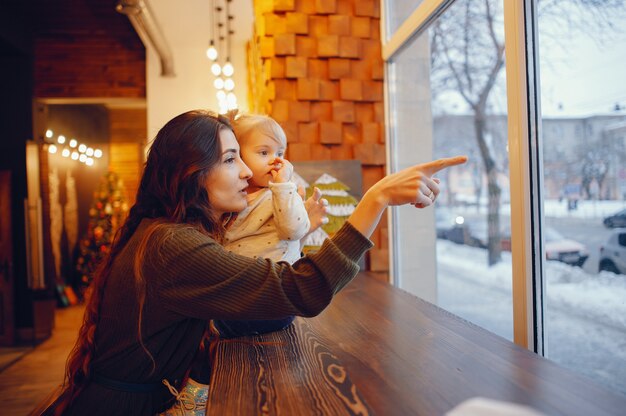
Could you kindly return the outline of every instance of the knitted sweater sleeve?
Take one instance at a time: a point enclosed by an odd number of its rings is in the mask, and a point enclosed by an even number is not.
[[[355,277],[359,269],[357,261],[373,244],[347,222],[331,239],[327,239],[317,253],[305,256],[292,265],[260,258],[252,259],[229,252],[214,240],[196,231],[189,229],[179,230],[166,239],[159,250],[151,250],[144,260],[144,275],[150,280],[155,276],[158,297],[163,307],[184,316],[202,319],[280,319],[290,315],[315,316],[327,306],[335,294]]]

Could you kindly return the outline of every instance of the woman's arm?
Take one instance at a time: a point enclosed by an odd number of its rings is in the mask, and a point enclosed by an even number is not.
[[[372,245],[368,239],[386,207],[395,205],[410,204],[420,207],[431,205],[439,191],[436,181],[430,177],[435,171],[466,161],[464,157],[436,161],[412,167],[385,177],[370,188],[347,222],[331,239],[326,240],[318,252],[305,256],[292,265],[284,262],[275,263],[267,259],[253,259],[230,253],[212,239],[190,228],[175,232],[160,250],[153,250],[145,260],[145,275],[157,280],[157,290],[165,307],[184,316],[206,319],[279,319],[290,315],[313,316],[321,312],[331,300],[333,295],[352,280],[359,269],[357,262]]]

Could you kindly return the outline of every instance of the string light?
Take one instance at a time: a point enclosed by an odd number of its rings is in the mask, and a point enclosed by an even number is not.
[[[69,158],[84,163],[88,166],[93,166],[95,163],[95,159],[101,158],[104,155],[101,149],[89,147],[85,144],[79,143],[74,137],[68,141],[64,135],[58,135],[55,142],[54,138],[54,133],[51,129],[47,129],[45,133],[45,138],[49,140],[47,142],[47,150],[49,154],[57,154],[60,150],[60,155],[65,158]]]

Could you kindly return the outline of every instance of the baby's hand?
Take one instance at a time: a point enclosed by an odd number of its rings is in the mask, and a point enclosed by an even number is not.
[[[291,179],[294,169],[292,164],[288,160],[281,158],[276,157],[273,162],[273,169],[270,171],[272,175],[274,183],[283,183],[287,182]]]
[[[328,200],[321,198],[322,194],[319,188],[315,187],[312,196],[306,200],[304,204],[311,224],[308,234],[314,231],[321,226],[328,223],[329,220],[327,215],[328,211]]]

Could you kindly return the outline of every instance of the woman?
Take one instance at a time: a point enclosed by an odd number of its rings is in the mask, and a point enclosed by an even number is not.
[[[112,245],[109,255],[95,278],[77,343],[69,357],[64,392],[55,405],[57,414],[78,415],[153,415],[168,408],[175,400],[168,388],[180,389],[210,319],[280,319],[290,315],[315,316],[326,307],[334,295],[356,275],[358,259],[373,245],[368,239],[386,207],[409,203],[421,208],[432,204],[439,192],[437,181],[429,177],[438,169],[428,164],[415,167],[388,176],[371,187],[342,229],[315,254],[304,257],[293,265],[239,256],[225,250],[220,243],[229,213],[242,211],[247,205],[245,189],[252,172],[241,160],[237,141],[226,119],[204,111],[191,111],[175,117],[160,130],[151,147],[135,203]],[[438,161],[440,168],[464,162],[464,158]]]

